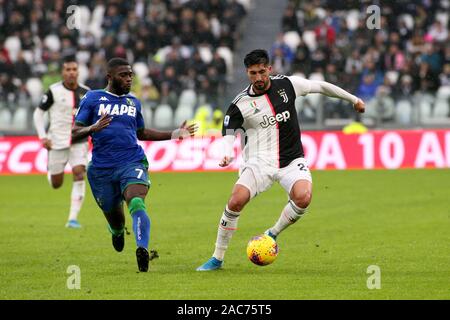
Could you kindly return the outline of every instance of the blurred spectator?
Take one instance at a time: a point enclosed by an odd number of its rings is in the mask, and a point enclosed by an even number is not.
[[[46,91],[52,83],[58,82],[61,78],[59,67],[57,63],[51,63],[48,67],[47,73],[42,77],[43,90]]]
[[[198,129],[195,135],[199,137],[204,136],[207,134],[210,121],[211,117],[211,109],[209,106],[205,105],[201,105],[196,111],[195,116],[194,114],[194,119],[191,120],[190,123],[195,123],[198,125]]]
[[[372,99],[375,95],[378,85],[375,81],[375,75],[372,73],[366,73],[368,74],[364,75],[356,93],[356,95],[364,101],[368,101]]]
[[[294,52],[292,52],[291,48],[285,43],[284,38],[284,36],[281,32],[277,37],[276,41],[273,44],[271,48],[270,53],[271,60],[272,60],[276,57],[278,59],[285,61],[286,65],[287,63],[289,66],[294,58]]]
[[[218,109],[215,109],[213,113],[212,118],[208,125],[207,134],[209,136],[215,136],[219,137],[222,136],[222,127],[224,118],[224,114],[222,110]]]

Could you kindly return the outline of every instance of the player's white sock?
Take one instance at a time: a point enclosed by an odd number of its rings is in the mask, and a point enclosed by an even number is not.
[[[237,212],[231,211],[227,205],[220,220],[214,254],[212,255],[217,259],[223,261],[225,253],[232,236],[237,229],[238,220],[241,212]]]
[[[272,234],[276,236],[289,226],[294,223],[302,217],[306,210],[295,205],[295,203],[290,199],[287,204],[282,211],[280,217],[276,223],[273,227],[269,229]]]
[[[78,214],[80,210],[83,203],[85,192],[85,181],[83,180],[81,181],[74,181],[72,186],[71,201],[71,205],[69,217],[69,220],[77,220]]]

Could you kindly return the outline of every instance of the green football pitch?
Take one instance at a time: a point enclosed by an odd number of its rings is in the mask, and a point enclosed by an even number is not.
[[[236,177],[236,173],[169,173],[151,174],[152,186],[146,201],[152,223],[150,248],[158,251],[160,257],[150,262],[149,273],[137,273],[134,236],[127,234],[124,252],[114,252],[104,218],[95,203],[89,189],[80,216],[81,230],[65,229],[71,188],[70,175],[61,190],[51,190],[44,176],[0,176],[0,226],[0,299],[262,299],[267,300],[292,299],[450,299],[450,169],[436,170],[360,171],[314,171],[314,196],[307,215],[279,236],[279,256],[271,266],[259,267],[250,263],[245,253],[248,240],[273,225],[288,199],[279,185],[255,198],[242,212],[238,230],[231,241],[222,270],[207,273],[194,270],[212,255],[219,219]],[[79,275],[79,289],[73,289],[74,277]],[[131,219],[127,214],[127,227],[131,232]],[[379,289],[372,287],[380,283]]]

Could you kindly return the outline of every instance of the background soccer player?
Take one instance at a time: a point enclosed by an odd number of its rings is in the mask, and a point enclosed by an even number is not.
[[[62,186],[64,177],[64,169],[67,163],[71,164],[73,175],[73,182],[71,196],[71,203],[69,216],[66,227],[73,228],[80,228],[81,226],[78,221],[78,214],[80,210],[84,199],[85,191],[85,183],[84,179],[88,157],[88,143],[86,138],[72,144],[71,137],[71,132],[74,114],[79,106],[80,99],[85,95],[89,88],[78,83],[78,65],[76,61],[72,59],[67,59],[62,66],[62,81],[52,84],[43,97],[40,104],[35,110],[33,116],[35,126],[39,137],[43,145],[48,151],[48,176],[50,185],[56,189]],[[44,117],[45,112],[49,113],[49,129],[46,133]]]
[[[91,90],[82,101],[74,126],[72,136],[74,140],[82,139],[90,135],[93,141],[93,158],[88,167],[88,179],[95,199],[102,210],[109,224],[109,230],[112,235],[112,242],[116,251],[121,252],[124,246],[124,235],[125,219],[122,202],[125,200],[133,220],[133,229],[137,246],[136,254],[139,271],[144,272],[148,271],[149,257],[148,248],[150,233],[150,221],[144,201],[150,185],[148,177],[148,163],[143,150],[137,143],[137,139],[155,141],[172,139],[174,137],[180,139],[194,135],[196,129],[195,125],[186,126],[184,122],[178,130],[167,132],[145,129],[141,109],[141,102],[134,96],[129,94],[133,76],[132,68],[126,60],[119,58],[114,58],[109,61],[107,74],[108,84],[106,90]]]
[[[229,165],[233,158],[233,147],[236,131],[240,131],[245,137],[246,144],[243,150],[244,163],[240,170],[240,174],[220,220],[215,249],[212,257],[196,270],[203,271],[215,270],[222,267],[224,256],[230,240],[237,227],[239,216],[244,207],[253,197],[269,188],[275,181],[279,182],[289,195],[289,201],[282,211],[278,220],[266,233],[274,239],[286,228],[300,219],[310,203],[312,195],[312,178],[304,156],[299,125],[295,105],[296,97],[312,93],[318,93],[347,100],[352,103],[356,111],[364,112],[364,101],[336,86],[322,81],[311,81],[295,76],[288,77],[281,75],[270,77],[272,68],[266,50],[255,50],[246,55],[244,62],[251,85],[237,95],[231,104],[224,119],[222,132],[226,145],[226,153],[219,165],[223,167]]]

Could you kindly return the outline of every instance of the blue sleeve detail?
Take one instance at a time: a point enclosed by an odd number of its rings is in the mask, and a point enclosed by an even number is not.
[[[92,124],[93,119],[92,114],[92,99],[93,93],[89,92],[81,99],[79,108],[75,117],[75,122],[78,122],[83,124],[87,126]]]
[[[137,130],[146,128],[145,127],[145,125],[144,120],[142,114],[142,107],[141,102],[137,99],[135,99],[136,103],[136,111],[137,109],[136,120]]]

